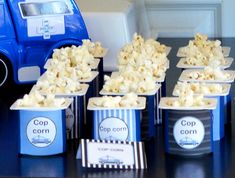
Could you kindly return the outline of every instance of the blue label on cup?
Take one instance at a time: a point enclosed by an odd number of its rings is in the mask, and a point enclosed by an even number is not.
[[[180,119],[175,123],[173,130],[173,135],[176,142],[179,146],[185,149],[193,149],[199,146],[202,142],[204,138],[205,132],[204,126],[202,122],[198,119],[194,117],[190,117],[188,116]]]
[[[54,140],[56,136],[56,127],[53,121],[45,117],[38,117],[33,119],[28,123],[26,131],[27,137],[31,144],[37,147],[46,147],[53,143]]]
[[[128,137],[129,131],[128,127],[124,121],[118,118],[114,117],[110,117],[103,120],[102,121],[99,125],[98,132],[99,132],[99,136],[101,140],[113,140],[122,141],[126,141]]]

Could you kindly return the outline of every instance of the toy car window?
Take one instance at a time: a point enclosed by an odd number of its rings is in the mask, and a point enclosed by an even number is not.
[[[67,4],[65,2],[61,1],[51,1],[47,2],[39,3],[41,2],[35,2],[21,3],[19,4],[22,14],[23,17],[29,17],[47,15],[65,14],[71,14],[72,12],[69,8]]]

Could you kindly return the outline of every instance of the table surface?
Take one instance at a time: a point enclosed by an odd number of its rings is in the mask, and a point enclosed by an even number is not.
[[[225,177],[227,178],[234,177],[235,173],[235,150],[235,132],[233,128],[234,110],[232,115],[232,123],[226,126],[226,135],[221,141],[215,142],[215,150],[214,154],[199,156],[201,157],[184,157],[168,155],[164,153],[164,140],[162,125],[156,126],[156,137],[151,140],[145,142],[146,152],[147,157],[148,169],[144,170],[111,170],[89,169],[82,168],[81,161],[76,159],[76,154],[78,146],[78,141],[67,141],[67,151],[65,154],[61,155],[46,157],[20,156],[18,154],[19,135],[18,116],[17,111],[10,111],[9,107],[16,99],[29,91],[32,85],[23,85],[17,86],[13,85],[8,87],[9,88],[0,91],[0,173],[0,177],[96,177],[125,178],[140,177],[179,178],[221,178]],[[162,43],[172,47],[169,57],[170,63],[170,68],[167,72],[166,80],[167,96],[171,96],[173,88],[182,70],[176,68],[176,65],[179,59],[175,56],[179,47],[187,45],[189,38],[163,38],[158,40]],[[235,58],[235,38],[224,38],[226,39],[221,39],[223,46],[230,46],[232,49],[230,55],[231,57]],[[230,69],[235,70],[235,63],[233,63]],[[234,86],[232,86],[232,98],[234,93]],[[232,111],[234,108],[234,102],[232,102]]]

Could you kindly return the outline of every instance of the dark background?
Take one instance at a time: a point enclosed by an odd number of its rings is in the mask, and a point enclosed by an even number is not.
[[[47,157],[25,156],[18,155],[19,133],[18,112],[9,110],[10,105],[18,98],[21,97],[31,89],[32,85],[10,85],[5,89],[1,89],[0,94],[0,177],[85,177],[83,178],[90,177],[131,178],[153,177],[166,178],[232,178],[235,174],[235,146],[234,115],[234,101],[232,102],[232,123],[227,125],[225,136],[221,141],[215,142],[215,146],[214,153],[212,154],[193,157],[185,157],[168,155],[164,153],[164,138],[162,125],[156,126],[156,137],[148,141],[145,141],[148,169],[144,170],[111,170],[89,169],[82,168],[81,161],[76,159],[76,154],[79,140],[67,141],[67,151],[65,154]],[[171,96],[172,91],[175,84],[181,73],[181,69],[177,69],[176,65],[179,59],[175,56],[179,47],[187,45],[189,38],[163,38],[158,40],[162,43],[172,47],[172,49],[168,57],[170,61],[170,68],[167,72],[166,80],[167,96]],[[230,54],[231,57],[235,58],[235,38],[226,38],[221,40],[223,46],[229,46],[232,48]],[[232,96],[232,100],[234,100],[234,87],[233,84],[231,90]],[[235,63],[228,69],[233,70],[235,69]]]

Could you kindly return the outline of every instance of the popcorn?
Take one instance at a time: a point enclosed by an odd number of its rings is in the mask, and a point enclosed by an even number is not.
[[[60,107],[64,105],[65,103],[65,98],[55,98],[55,96],[50,94],[45,96],[41,95],[38,91],[32,91],[28,94],[25,94],[23,98],[16,101],[16,106],[21,107]]]
[[[138,93],[144,93],[149,92],[154,90],[156,86],[156,83],[154,79],[150,76],[146,75],[142,75],[142,74],[135,71],[129,71],[128,69],[128,71],[121,73],[118,74],[120,75],[113,77],[111,77],[105,76],[105,83],[103,87],[103,88],[106,92],[121,93],[133,92]]]
[[[223,65],[225,64],[225,60],[222,51],[221,42],[218,40],[212,41],[208,40],[207,36],[197,33],[194,40],[190,40],[188,46],[187,46],[182,49],[182,53],[186,56],[185,61],[184,63],[189,65],[198,66],[207,66],[212,65],[216,67],[216,66]]]
[[[78,66],[82,63],[87,63],[85,64],[92,65],[94,62],[94,58],[92,54],[90,54],[87,48],[88,47],[82,46],[77,46],[79,47],[72,46],[71,52],[71,56],[70,60],[71,62],[71,66],[74,67]]]
[[[146,39],[145,45],[149,46],[153,46],[154,48],[155,49],[156,49],[158,53],[166,53],[166,46],[164,44],[160,44],[160,42],[159,42],[154,39],[148,39],[147,41]]]
[[[180,97],[173,99],[175,100],[169,100],[165,103],[169,106],[178,107],[185,107],[202,106],[206,106],[211,104],[208,100],[204,99],[204,95],[208,94],[217,93],[221,93],[223,90],[223,86],[220,84],[215,84],[197,83],[177,82],[177,84],[175,87],[174,91],[174,95],[178,95]]]
[[[178,107],[187,107],[200,106],[204,106],[209,105],[208,101],[204,100],[203,95],[198,95],[196,96],[190,96],[178,98],[174,100],[170,100],[165,103],[169,106]]]
[[[148,73],[154,77],[159,78],[163,75],[169,67],[169,60],[167,59],[166,52],[166,46],[161,44],[155,40],[153,39],[149,39],[145,41],[144,40],[141,36],[136,34],[133,35],[133,39],[130,44],[126,44],[120,51],[118,55],[118,61],[119,65],[118,67],[120,72],[125,71],[130,69],[133,71],[143,72],[144,76],[147,70],[149,72]]]
[[[92,72],[91,68],[97,61],[93,56],[93,55],[89,53],[87,46],[70,46],[72,47],[67,47],[59,49],[54,49],[54,52],[52,56],[52,59],[48,59],[48,61],[45,67],[47,70],[43,76],[45,84],[41,84],[39,81],[39,86],[37,86],[39,90],[51,93],[71,93],[79,91],[81,88],[79,82],[75,82],[77,81],[87,79],[92,77]]]
[[[205,94],[203,95],[217,93],[222,93],[224,89],[222,85],[220,84],[214,84],[198,83],[193,83],[181,82],[177,82],[177,86],[176,84],[175,89],[174,91],[176,95],[178,95],[184,91],[187,90],[189,91],[190,90],[194,92],[196,94]]]
[[[72,45],[71,47],[67,47],[53,50],[52,59],[49,60],[56,60],[66,64],[69,67],[76,67],[81,65],[82,64],[86,64],[89,66],[93,66],[96,61],[93,55],[91,54],[90,53],[86,45],[78,46],[76,46]]]
[[[119,71],[118,76],[113,76],[111,77],[105,76],[105,83],[102,89],[107,92],[120,93],[124,93],[133,92],[141,94],[142,93],[146,93],[154,91],[156,87],[156,81],[164,76],[166,71],[169,67],[169,61],[166,56],[166,46],[161,44],[153,39],[149,39],[145,41],[141,36],[136,33],[133,35],[133,39],[131,43],[125,45],[119,52],[118,57],[119,67],[118,65]]]
[[[88,40],[82,40],[82,44],[83,42],[82,46],[86,46],[88,49],[89,53],[93,55],[95,57],[100,57],[102,56],[103,58],[105,51],[106,50],[102,47],[100,42],[91,42],[91,41],[87,39]]]
[[[119,65],[119,71],[122,72],[129,71],[134,72],[138,72],[142,74],[142,75],[146,75],[151,76],[156,80],[160,78],[164,75],[165,75],[165,72],[168,68],[168,61],[163,60],[159,59],[160,60],[155,62],[147,61],[140,63],[142,62],[136,61],[139,63],[132,65],[131,62],[131,58],[129,62],[129,65]]]
[[[226,73],[222,70],[219,68],[205,67],[204,70],[191,72],[189,75],[190,80],[191,79],[200,80],[225,80],[230,78],[231,77],[230,74]]]
[[[182,90],[180,94],[179,92],[179,97],[174,100],[168,100],[166,104],[169,106],[180,107],[185,107],[200,106],[204,106],[210,104],[205,100],[204,99],[204,98],[202,94],[198,95],[194,95],[194,92],[191,90],[184,90],[183,92]]]
[[[63,77],[67,77],[73,79],[74,81],[86,79],[91,77],[92,75],[92,71],[90,67],[86,64],[84,63],[80,63],[82,64],[75,66],[77,67],[66,66],[68,67],[61,65],[54,66],[49,67],[45,73],[48,79],[49,78],[53,77],[53,81],[56,78]],[[49,75],[51,76],[48,76]]]
[[[36,85],[34,86],[34,90],[37,90],[42,93],[55,94],[61,93],[62,94],[69,94],[73,93],[78,92],[83,89],[80,83],[71,79],[72,78],[64,77],[60,77],[58,78],[54,78],[54,80],[47,80],[47,78],[43,79],[37,81]]]
[[[138,105],[138,96],[136,94],[132,93],[129,93],[122,97],[118,96],[114,97],[110,96],[106,96],[100,97],[98,99],[93,101],[94,106],[100,107],[111,108],[128,107],[134,107]]]
[[[126,107],[137,106],[138,104],[138,96],[134,93],[129,93],[125,95],[121,98],[120,105],[122,107]]]

